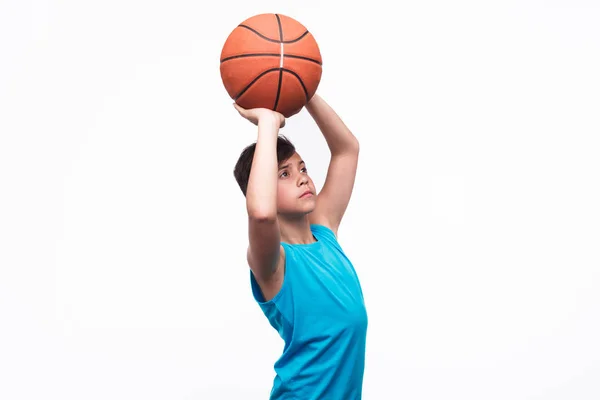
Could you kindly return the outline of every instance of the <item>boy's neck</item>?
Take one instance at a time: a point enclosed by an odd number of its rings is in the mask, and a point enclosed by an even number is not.
[[[307,214],[300,218],[294,219],[283,218],[279,215],[278,221],[280,229],[281,241],[290,244],[308,244],[313,243],[316,241],[310,228],[310,222]]]

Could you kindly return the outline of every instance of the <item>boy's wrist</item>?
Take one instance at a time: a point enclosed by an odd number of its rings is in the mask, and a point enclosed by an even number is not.
[[[267,114],[268,115],[261,116],[261,117],[258,121],[258,125],[259,127],[272,128],[277,131],[279,127],[279,123],[275,117]]]
[[[261,117],[258,122],[258,137],[274,137],[278,136],[279,130],[279,124],[275,117]]]
[[[258,117],[258,121],[257,125],[261,128],[265,128],[270,131],[277,133],[282,126],[284,121],[276,114],[272,112],[265,112]]]

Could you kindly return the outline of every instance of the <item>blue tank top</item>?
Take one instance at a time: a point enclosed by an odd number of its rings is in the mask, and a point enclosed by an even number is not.
[[[276,329],[284,342],[283,353],[274,366],[276,374],[270,396],[271,400],[301,399],[354,400],[361,399],[364,367],[366,336],[368,320],[360,283],[352,264],[345,254],[332,231],[323,225],[311,225],[311,230],[317,242],[307,244],[290,244],[282,242],[286,258],[283,284],[280,290],[272,300],[266,301],[251,271],[251,289],[254,297],[272,326]]]

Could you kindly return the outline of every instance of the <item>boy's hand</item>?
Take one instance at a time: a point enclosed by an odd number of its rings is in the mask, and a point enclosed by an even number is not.
[[[263,108],[245,109],[241,107],[236,103],[234,103],[234,106],[241,116],[245,118],[254,124],[258,126],[259,121],[264,120],[269,118],[273,118],[275,122],[279,125],[279,128],[283,128],[285,125],[285,117],[280,113],[269,109]]]

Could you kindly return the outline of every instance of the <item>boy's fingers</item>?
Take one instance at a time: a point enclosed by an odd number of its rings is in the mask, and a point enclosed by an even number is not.
[[[241,107],[236,103],[233,103],[234,108],[241,114],[245,114],[244,113],[246,110]]]

